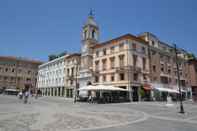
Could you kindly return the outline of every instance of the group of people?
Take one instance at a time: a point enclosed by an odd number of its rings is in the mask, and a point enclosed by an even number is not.
[[[94,97],[91,95],[89,95],[88,98],[88,103],[92,103],[92,104],[96,102],[96,100],[95,102],[96,97]]]
[[[37,97],[40,96],[40,92],[38,90],[34,95],[33,92],[30,90],[23,90],[19,92],[18,95],[19,99],[22,100],[23,98],[24,104],[27,104],[28,103],[28,99],[31,97],[35,97],[35,99],[39,98]],[[29,102],[30,104],[30,101]]]

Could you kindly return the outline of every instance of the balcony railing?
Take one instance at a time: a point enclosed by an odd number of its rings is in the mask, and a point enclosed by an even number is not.
[[[142,71],[142,69],[140,67],[128,66],[120,66],[122,67],[117,67],[116,70],[116,72],[123,72],[128,71],[126,72],[130,71],[128,72],[141,73]]]

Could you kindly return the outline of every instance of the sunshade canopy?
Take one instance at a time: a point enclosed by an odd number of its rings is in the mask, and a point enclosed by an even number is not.
[[[90,85],[88,86],[87,86],[79,88],[79,90],[83,90],[90,91],[90,90],[95,91],[128,91],[128,90],[121,88],[112,86],[102,85],[92,86],[94,85]]]

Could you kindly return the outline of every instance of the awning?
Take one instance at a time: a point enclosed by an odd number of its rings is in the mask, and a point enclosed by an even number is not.
[[[144,84],[143,87],[145,90],[151,90],[152,89],[150,84]]]
[[[178,90],[165,87],[161,84],[153,83],[155,84],[151,84],[153,88],[159,91],[164,92],[175,93],[179,93],[179,91]]]
[[[129,90],[117,87],[104,85],[100,85],[94,86],[90,85],[88,86],[87,86],[79,88],[80,92],[81,90],[92,91],[127,91]]]
[[[164,88],[160,87],[161,88],[155,88],[155,89],[163,92],[176,93],[180,93],[176,90],[168,88]]]
[[[177,90],[178,91],[179,91],[178,84],[177,86],[173,86],[173,88]],[[182,89],[182,86],[181,88],[181,92],[187,92],[187,91]]]
[[[13,92],[17,91],[16,92],[20,90],[12,89],[5,89],[5,91],[15,91]]]

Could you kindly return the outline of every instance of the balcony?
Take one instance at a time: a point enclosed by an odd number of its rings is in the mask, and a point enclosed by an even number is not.
[[[130,71],[128,72],[138,73],[142,73],[142,69],[140,67],[128,66],[123,66],[115,68],[116,70],[116,72],[123,72],[128,71],[126,72]]]

